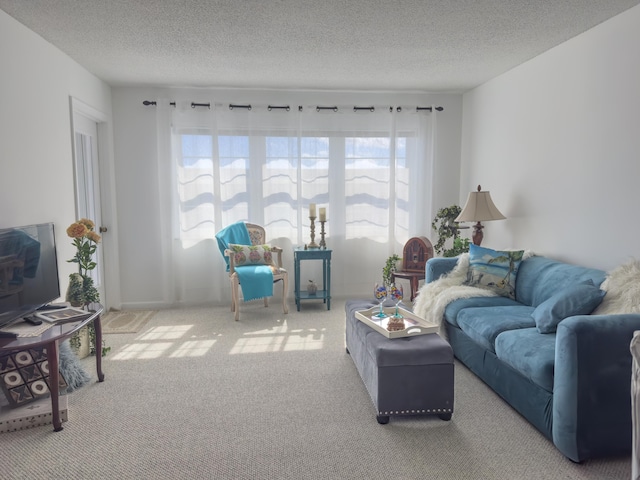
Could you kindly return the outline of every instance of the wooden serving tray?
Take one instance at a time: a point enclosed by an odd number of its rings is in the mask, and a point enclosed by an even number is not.
[[[380,307],[376,306],[365,310],[355,312],[356,318],[386,337],[392,339],[426,334],[437,333],[439,329],[438,325],[428,322],[415,314],[403,308],[398,308],[398,312],[403,316],[405,327],[403,330],[393,331],[389,331],[386,327],[391,316],[395,314],[395,307],[383,307],[383,312],[389,316],[381,319],[374,316],[380,312]]]

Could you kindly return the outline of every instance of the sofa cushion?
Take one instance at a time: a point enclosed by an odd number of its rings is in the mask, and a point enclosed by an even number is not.
[[[511,330],[500,333],[495,340],[495,350],[496,356],[536,384],[548,391],[553,393],[555,350],[556,334],[540,335],[536,328],[524,328],[526,329]]]
[[[496,338],[500,333],[509,330],[535,327],[535,323],[530,314],[534,311],[533,307],[519,305],[517,306],[501,306],[489,307],[467,308],[460,311],[457,318],[458,325],[466,334],[483,347],[495,353],[494,343]]]
[[[515,299],[516,287],[516,282],[518,269],[523,257],[524,251],[498,251],[471,244],[469,249],[470,261],[467,278],[465,284],[481,288],[485,288],[493,291],[499,295]]]
[[[445,309],[444,315],[445,321],[457,327],[459,327],[457,320],[458,313],[463,309],[477,307],[504,306],[520,306],[518,302],[507,297],[497,296],[499,297],[475,297],[459,299],[449,303]]]
[[[534,256],[523,261],[518,271],[518,279],[516,287],[516,298],[520,303],[536,307],[552,296],[560,289],[591,279],[597,287],[605,280],[605,272],[603,271],[564,263],[544,257]]]
[[[539,333],[546,334],[555,332],[559,323],[566,318],[576,315],[588,315],[602,302],[605,292],[596,287],[591,279],[589,279],[583,282],[563,288],[555,294],[537,306],[531,315],[535,321],[537,329]]]

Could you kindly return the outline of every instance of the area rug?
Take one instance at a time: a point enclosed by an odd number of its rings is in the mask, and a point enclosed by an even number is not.
[[[101,320],[103,329],[103,333],[108,334],[135,333],[139,332],[153,316],[156,312],[155,311],[139,310],[126,310],[124,311],[111,311],[102,316]]]

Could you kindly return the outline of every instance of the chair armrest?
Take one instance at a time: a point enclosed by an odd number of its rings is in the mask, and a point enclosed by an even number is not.
[[[235,253],[230,249],[225,249],[224,254],[225,257],[229,257],[229,275],[233,275],[235,272],[235,257],[233,253]]]
[[[634,331],[640,329],[640,314],[622,314],[618,315],[583,315],[567,318],[558,325],[556,337],[553,402],[553,442],[567,456],[577,462],[590,457],[592,452],[597,452],[600,457],[604,452],[619,453],[631,449],[631,386],[632,358],[630,346]]]
[[[449,273],[456,266],[458,259],[457,257],[434,257],[427,260],[425,271],[425,283],[429,283],[438,279],[443,275]]]

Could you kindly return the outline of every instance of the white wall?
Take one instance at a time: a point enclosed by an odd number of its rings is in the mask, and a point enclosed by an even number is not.
[[[74,271],[72,264],[66,262],[75,252],[65,232],[67,226],[76,220],[74,193],[70,96],[78,98],[111,118],[111,94],[110,87],[88,72],[67,56],[0,10],[0,170],[0,228],[46,222],[55,222],[61,285],[63,295],[66,290],[68,275]],[[112,145],[111,134],[107,131],[106,144]]]
[[[460,203],[480,183],[484,190],[490,190],[494,201],[508,220],[485,223],[483,246],[499,248],[522,247],[557,259],[608,270],[633,257],[640,258],[640,226],[638,211],[640,207],[640,95],[640,5],[610,20],[465,94],[463,101],[463,128]]]
[[[434,210],[423,212],[429,226],[436,209],[458,201],[462,99],[462,95],[441,95],[347,92],[295,92],[273,91],[183,89],[166,90],[138,88],[113,88],[116,190],[120,237],[119,237],[122,302],[124,307],[163,307],[163,287],[161,279],[162,255],[159,234],[161,230],[158,202],[163,193],[157,191],[156,118],[155,107],[144,107],[142,101],[160,98],[201,102],[307,105],[311,104],[328,105],[439,105],[445,108],[437,117],[436,158],[435,170],[437,178],[433,195]],[[344,261],[349,252],[333,252],[333,263]],[[349,286],[340,293],[366,295],[371,292],[348,292]],[[386,258],[371,259],[382,267]],[[420,234],[433,238],[430,230]],[[333,272],[337,275],[340,270],[334,267]]]

